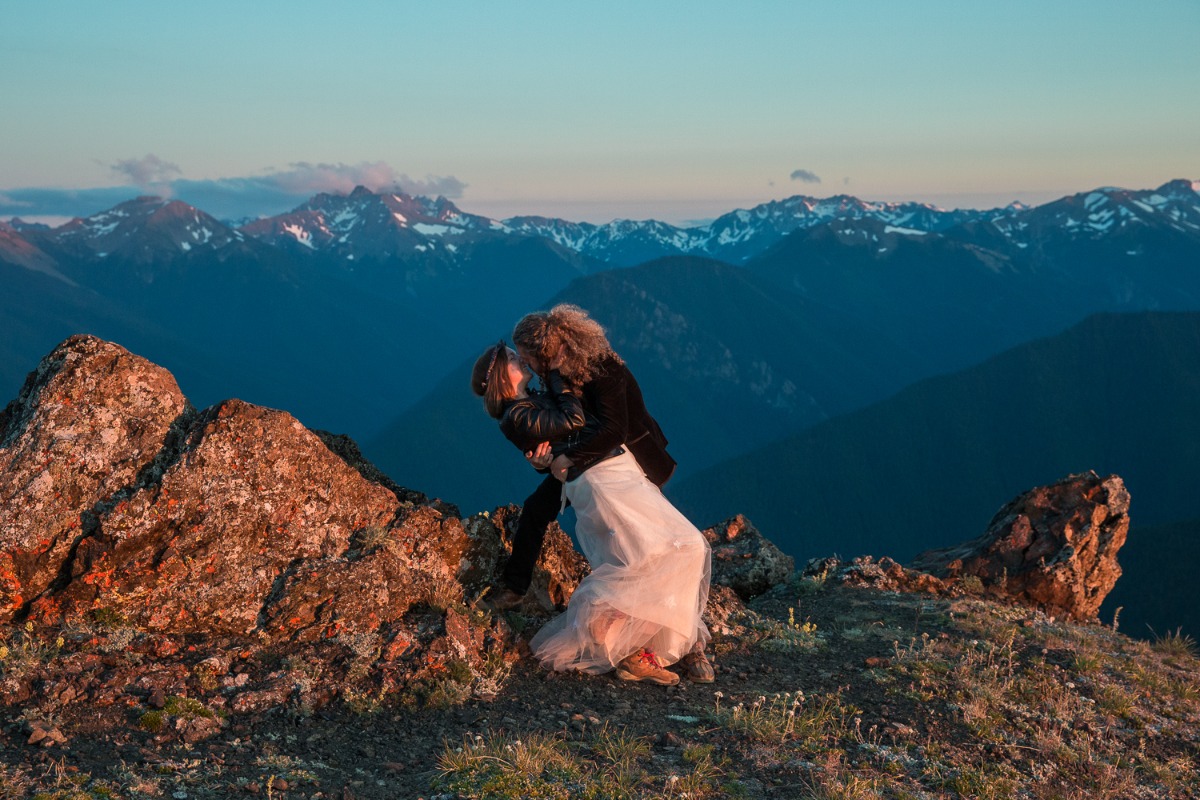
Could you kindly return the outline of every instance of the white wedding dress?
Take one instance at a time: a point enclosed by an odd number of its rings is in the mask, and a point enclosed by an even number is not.
[[[533,653],[545,667],[557,671],[577,670],[592,673],[609,672],[623,659],[644,647],[654,652],[665,665],[675,663],[698,643],[705,645],[710,635],[701,617],[706,605],[711,573],[711,549],[699,530],[664,497],[659,488],[645,477],[635,458],[628,452],[592,466],[563,488],[577,515],[576,538],[592,569],[573,593],[565,612],[545,625],[530,641]]]

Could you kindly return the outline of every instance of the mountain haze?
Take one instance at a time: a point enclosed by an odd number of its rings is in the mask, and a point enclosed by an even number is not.
[[[1017,492],[1086,470],[1122,475],[1132,497],[1131,517],[1140,528],[1200,517],[1194,483],[1200,471],[1200,314],[1190,313],[1098,314],[1057,336],[1022,345],[964,371],[919,382],[891,398],[708,469],[671,486],[671,497],[694,519],[712,519],[735,511],[746,514],[798,560],[834,551],[848,557],[867,552],[907,560],[923,550],[970,538],[982,531],[998,507]],[[1199,553],[1193,548],[1170,556],[1194,564]]]
[[[713,260],[671,257],[633,268],[613,270],[578,279],[549,302],[571,302],[590,310],[606,327],[610,340],[637,376],[649,407],[662,426],[684,474],[897,390],[917,368],[908,354],[892,346],[885,331],[850,325],[841,317],[804,300],[780,294],[752,273]],[[461,363],[422,400],[398,417],[382,435],[364,444],[364,452],[399,481],[417,475],[429,491],[468,510],[521,501],[532,487],[532,472],[467,387],[473,357]]]

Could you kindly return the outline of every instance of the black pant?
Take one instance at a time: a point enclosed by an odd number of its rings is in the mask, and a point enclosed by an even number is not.
[[[548,475],[525,501],[513,539],[512,553],[500,577],[501,583],[520,594],[524,594],[530,585],[534,568],[539,558],[547,528],[559,514],[562,497],[562,483],[552,475]],[[674,461],[671,461],[672,469],[662,472],[662,484],[652,478],[660,488],[672,474]]]
[[[560,510],[563,483],[551,475],[547,475],[534,492],[525,500],[514,536],[512,553],[500,577],[501,583],[522,595],[527,591],[532,580],[533,570],[540,555],[546,531],[550,523],[555,520]]]

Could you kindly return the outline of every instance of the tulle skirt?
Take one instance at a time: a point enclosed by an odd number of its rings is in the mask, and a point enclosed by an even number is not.
[[[556,671],[607,672],[642,647],[652,650],[666,664],[675,663],[697,643],[706,644],[710,635],[701,618],[706,605],[711,574],[710,546],[696,527],[683,516],[644,475],[635,458],[629,452],[597,464],[563,487],[577,516],[576,539],[593,570],[575,590],[564,613],[549,622],[532,638],[531,649],[543,666]]]

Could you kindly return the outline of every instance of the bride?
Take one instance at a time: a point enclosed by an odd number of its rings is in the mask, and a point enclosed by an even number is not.
[[[531,640],[532,652],[546,668],[601,673],[615,670],[620,679],[674,685],[680,677],[664,667],[682,661],[693,681],[712,681],[712,671],[702,651],[710,635],[701,618],[706,605],[710,578],[710,549],[702,534],[665,497],[647,477],[627,447],[621,445],[586,468],[554,472],[563,482],[563,495],[577,511],[576,539],[593,569],[575,591],[565,612],[542,628]],[[531,375],[516,353],[501,341],[481,355],[473,370],[472,387],[507,438],[524,451],[535,451],[546,441],[555,455],[594,436],[601,423],[586,414],[578,396],[566,385],[557,368],[546,369],[543,378],[545,393],[531,393],[527,387]]]

